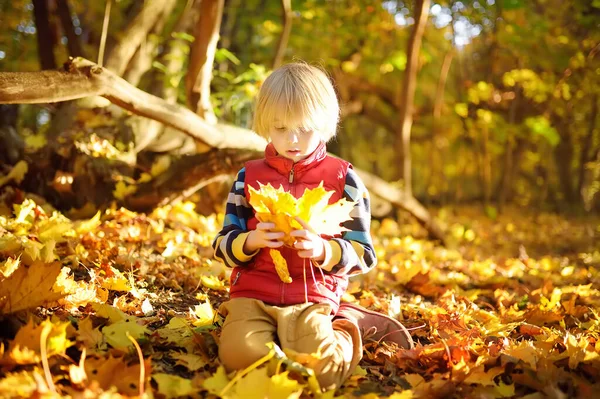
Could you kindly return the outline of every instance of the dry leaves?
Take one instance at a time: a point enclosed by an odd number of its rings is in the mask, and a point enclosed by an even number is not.
[[[157,209],[150,215],[138,214],[125,209],[87,210],[92,219],[74,222],[28,199],[20,204],[4,204],[0,211],[0,332],[0,397],[69,395],[75,397],[138,396],[141,389],[158,397],[205,396],[211,393],[228,397],[314,397],[310,374],[287,358],[274,354],[271,360],[243,374],[226,374],[217,361],[219,327],[218,306],[227,298],[228,270],[210,258],[210,244],[222,222],[222,215],[199,216],[191,203],[180,203]],[[379,263],[375,271],[352,281],[345,299],[397,317],[410,329],[417,346],[412,350],[400,350],[386,344],[366,343],[362,366],[337,393],[327,392],[326,397],[342,395],[366,398],[501,397],[593,397],[600,389],[600,291],[597,287],[600,267],[597,220],[568,221],[552,215],[529,215],[518,210],[493,222],[467,209],[459,209],[457,218],[439,213],[453,245],[443,248],[421,238],[417,227],[388,220],[373,223],[373,235]],[[261,206],[287,210],[270,216],[277,223],[296,228],[291,214],[318,222],[318,215],[329,214],[327,193],[319,187],[302,201],[277,200],[276,189],[262,196]],[[142,353],[142,369],[137,351],[128,335],[134,338]],[[560,245],[560,256],[551,245]]]

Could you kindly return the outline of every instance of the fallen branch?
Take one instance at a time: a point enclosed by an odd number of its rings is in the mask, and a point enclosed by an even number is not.
[[[127,199],[127,205],[137,209],[148,209],[158,205],[166,198],[176,198],[178,194],[220,174],[233,174],[239,170],[247,160],[261,157],[266,143],[264,139],[247,129],[224,124],[210,125],[197,115],[185,107],[171,103],[138,89],[108,70],[80,57],[68,60],[63,70],[35,72],[0,72],[0,103],[40,103],[66,101],[96,95],[102,96],[132,113],[152,119],[174,128],[213,148],[222,150],[185,157],[172,166],[172,170],[159,179],[141,187],[133,197]],[[443,234],[424,207],[412,196],[405,194],[378,177],[357,169],[366,186],[371,193],[414,215],[430,233],[432,237],[443,241]]]
[[[78,57],[70,59],[62,70],[35,72],[0,72],[0,104],[27,104],[60,102],[92,96],[101,96],[135,114],[155,120],[172,127],[214,148],[264,148],[265,140],[250,131],[242,137],[233,137],[224,133],[217,127],[209,124],[185,107],[170,103],[160,98],[147,93],[133,86],[110,71],[86,59]],[[227,131],[236,128],[226,127]]]

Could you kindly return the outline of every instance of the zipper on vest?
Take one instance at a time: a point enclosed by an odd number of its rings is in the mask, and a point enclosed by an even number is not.
[[[289,183],[292,183],[294,179],[294,171],[293,166],[289,174],[289,178],[288,179]]]
[[[233,285],[235,285],[240,277],[241,273],[239,270],[236,275],[232,284]]]

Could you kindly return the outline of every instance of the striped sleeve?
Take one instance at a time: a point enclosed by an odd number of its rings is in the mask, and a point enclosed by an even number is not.
[[[374,268],[377,262],[370,232],[371,215],[369,194],[361,179],[353,169],[349,169],[346,178],[344,193],[344,198],[350,201],[357,201],[351,213],[352,219],[341,224],[348,230],[343,233],[341,238],[335,238],[328,241],[325,250],[325,259],[320,267],[334,274],[343,275],[352,275],[365,273]]]
[[[245,168],[242,168],[238,173],[235,181],[228,195],[225,212],[224,222],[223,227],[214,240],[212,246],[214,250],[214,257],[222,262],[229,267],[244,266],[248,264],[252,258],[258,251],[249,255],[243,251],[243,246],[249,233],[247,228],[247,224],[253,214],[253,210],[246,200],[244,188],[245,182]]]

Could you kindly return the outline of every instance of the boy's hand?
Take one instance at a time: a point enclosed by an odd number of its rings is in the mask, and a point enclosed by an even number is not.
[[[298,239],[294,244],[294,248],[299,250],[297,255],[303,258],[313,259],[321,263],[325,258],[325,240],[320,237],[308,224],[298,217],[294,218],[305,228],[301,230],[295,230],[290,233],[291,236]]]
[[[284,236],[284,232],[275,231],[270,231],[275,228],[275,224],[271,223],[259,222],[255,230],[250,231],[243,246],[243,251],[247,254],[253,254],[256,250],[267,247],[272,248],[278,248],[284,244],[281,240]]]

